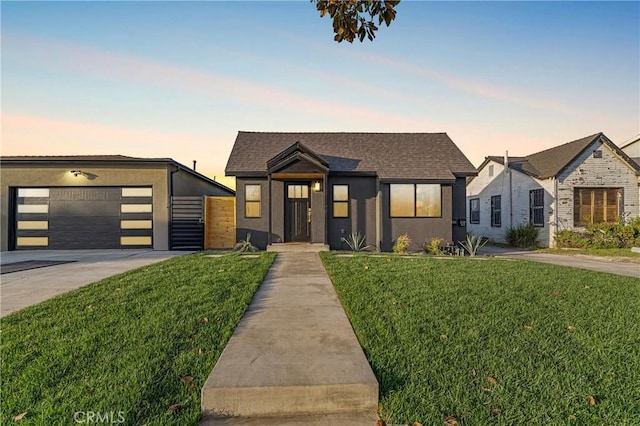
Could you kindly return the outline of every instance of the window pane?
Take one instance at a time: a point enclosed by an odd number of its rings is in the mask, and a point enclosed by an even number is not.
[[[124,213],[151,213],[152,211],[152,205],[150,204],[121,204],[121,212]]]
[[[152,229],[152,221],[150,220],[121,220],[121,229]]]
[[[301,198],[305,198],[305,199],[309,197],[308,190],[309,192],[309,187],[306,185],[301,185]]]
[[[121,245],[143,245],[150,246],[152,243],[152,237],[148,236],[122,236],[121,239]]]
[[[261,185],[245,185],[245,190],[246,200],[249,201],[260,201],[261,199]]]
[[[247,201],[245,207],[245,217],[251,217],[258,218],[260,217],[261,203],[258,201]]]
[[[414,196],[415,186],[412,184],[390,184],[390,213],[392,217],[413,217],[415,213]]]
[[[28,204],[24,204],[22,205],[18,205],[17,207],[18,213],[48,213],[49,207],[47,204],[39,205]]]
[[[22,220],[17,222],[17,229],[22,230],[47,230],[48,228],[48,221],[22,221]]]
[[[48,246],[48,237],[18,237],[17,240],[17,245],[20,246]]]
[[[437,217],[441,216],[441,189],[439,184],[416,184],[416,216],[421,217]]]
[[[287,193],[288,198],[295,198],[295,187],[294,185],[290,185],[287,187],[288,195]]]
[[[144,188],[122,188],[122,197],[151,197],[152,195],[152,188],[148,187]]]
[[[336,217],[348,217],[348,202],[334,202],[333,205],[333,216]]]
[[[19,188],[18,191],[18,197],[49,197],[49,188]]]
[[[348,201],[348,185],[334,185],[333,188],[333,197],[334,201]]]

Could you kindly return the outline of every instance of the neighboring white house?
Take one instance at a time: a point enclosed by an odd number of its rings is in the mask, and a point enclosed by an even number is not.
[[[621,217],[634,217],[640,215],[640,165],[636,163],[601,132],[578,140],[523,157],[488,156],[478,169],[478,176],[467,180],[467,229],[469,234],[483,236],[495,242],[505,242],[506,229],[531,222],[540,229],[539,244],[543,246],[555,246],[554,235],[557,230],[570,229],[581,229],[593,223],[614,222]]]

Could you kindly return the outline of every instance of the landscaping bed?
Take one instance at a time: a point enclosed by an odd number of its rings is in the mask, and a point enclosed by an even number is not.
[[[321,253],[322,258],[367,357],[380,383],[380,414],[388,424],[444,424],[476,425],[501,424],[635,424],[640,417],[640,285],[639,279],[519,260],[489,259],[480,263],[469,258],[432,259],[427,256],[410,258],[362,255],[338,258],[331,253]]]
[[[196,425],[200,417],[200,390],[275,257],[274,253],[263,253],[257,258],[243,258],[234,253],[211,259],[202,254],[182,256],[114,276],[15,313],[1,319],[2,339],[0,347],[2,384],[1,423],[40,424],[111,423]]]

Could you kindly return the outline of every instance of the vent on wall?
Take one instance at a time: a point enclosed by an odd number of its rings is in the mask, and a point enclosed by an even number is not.
[[[602,150],[595,150],[593,153],[593,158],[602,158]]]

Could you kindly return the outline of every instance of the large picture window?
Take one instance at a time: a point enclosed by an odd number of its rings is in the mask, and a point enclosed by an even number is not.
[[[599,223],[614,223],[618,221],[620,217],[622,208],[622,192],[621,188],[574,188],[574,226],[586,226]]]
[[[470,223],[475,224],[479,224],[480,222],[480,202],[479,198],[469,199],[470,222]]]
[[[491,196],[491,227],[501,227],[501,196],[500,195],[496,196]]]
[[[349,185],[333,185],[333,218],[349,218]]]
[[[441,199],[441,186],[438,184],[390,184],[390,217],[441,217],[442,212]]]
[[[529,204],[530,216],[529,221],[536,227],[544,227],[544,189],[536,189],[530,191],[530,206]]]
[[[250,218],[257,218],[261,217],[261,185],[247,184],[245,187],[245,217]]]

